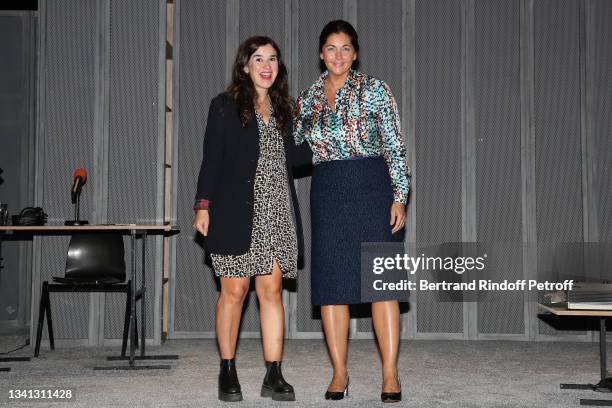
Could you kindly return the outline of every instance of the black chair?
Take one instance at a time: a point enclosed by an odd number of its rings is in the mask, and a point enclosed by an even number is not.
[[[45,280],[42,285],[35,350],[34,356],[38,358],[45,315],[47,320],[50,349],[55,350],[51,313],[50,292],[119,292],[126,293],[126,302],[121,356],[125,357],[130,324],[131,294],[131,280],[126,281],[125,253],[122,234],[101,232],[99,233],[79,233],[72,235],[69,245],[66,263],[65,277],[53,277],[53,284]],[[141,293],[136,293],[136,301],[141,299]],[[138,346],[137,329],[135,345]]]

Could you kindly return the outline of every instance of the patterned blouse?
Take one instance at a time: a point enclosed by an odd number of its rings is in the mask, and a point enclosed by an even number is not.
[[[325,71],[313,85],[301,93],[297,102],[299,111],[294,121],[293,135],[297,145],[307,141],[312,147],[314,163],[358,158],[383,156],[388,167],[393,189],[395,202],[406,203],[410,186],[410,177],[411,173],[406,160],[406,153],[401,132],[400,119],[396,102],[387,83],[352,69],[345,83],[335,95],[335,113],[328,104],[324,89],[324,81],[329,73]]]

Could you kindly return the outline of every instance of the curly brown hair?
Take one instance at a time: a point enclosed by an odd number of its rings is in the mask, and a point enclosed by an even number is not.
[[[238,49],[232,71],[232,81],[227,90],[238,106],[240,111],[241,124],[245,128],[252,119],[254,104],[254,100],[256,96],[253,82],[248,74],[244,72],[244,68],[248,63],[250,58],[258,48],[267,45],[271,45],[275,50],[277,54],[278,66],[278,74],[268,93],[270,97],[274,111],[277,126],[283,135],[285,127],[292,117],[293,101],[288,92],[288,75],[286,67],[281,57],[281,53],[279,47],[271,38],[263,36],[253,36],[244,41]]]

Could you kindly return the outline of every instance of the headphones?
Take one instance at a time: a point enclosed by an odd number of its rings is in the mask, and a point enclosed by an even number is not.
[[[44,225],[47,221],[48,216],[41,207],[26,207],[17,215],[13,215],[12,220],[13,225],[18,226],[29,226]]]

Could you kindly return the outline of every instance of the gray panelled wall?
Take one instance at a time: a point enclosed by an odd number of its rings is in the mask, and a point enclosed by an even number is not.
[[[204,265],[201,251],[189,230],[193,214],[191,210],[209,99],[225,88],[237,45],[250,34],[271,35],[283,49],[294,97],[318,76],[318,33],[327,21],[341,17],[354,23],[360,35],[362,70],[389,82],[402,112],[404,135],[414,173],[406,244],[414,242],[419,254],[432,242],[479,241],[497,243],[490,267],[491,279],[517,279],[535,277],[538,270],[551,267],[529,242],[610,241],[612,129],[610,123],[612,104],[610,58],[612,7],[606,0],[466,0],[300,1],[296,0],[216,1],[177,0],[175,14],[175,133],[177,150],[177,221],[185,232],[177,239],[170,335],[176,337],[214,336],[214,306],[217,294],[211,270]],[[583,330],[561,331],[538,319],[534,302],[526,303],[527,294],[513,291],[479,303],[456,300],[443,302],[434,293],[422,292],[413,295],[409,312],[403,315],[404,338],[501,338],[508,339],[589,338]],[[307,247],[306,269],[298,276],[297,289],[285,293],[289,338],[321,337],[320,319],[310,305],[309,270],[309,179],[297,180]],[[256,299],[252,295],[243,320],[243,330],[247,336],[257,335]],[[352,337],[371,337],[371,319],[359,313],[350,325]]]
[[[173,219],[183,230],[173,243],[170,289],[169,337],[214,337],[214,309],[218,288],[191,227],[194,197],[209,100],[226,87],[237,45],[250,34],[271,35],[282,48],[294,96],[318,77],[318,32],[327,21],[341,17],[354,23],[360,35],[362,70],[389,82],[401,109],[405,139],[414,176],[406,241],[420,253],[432,242],[482,241],[499,243],[492,266],[493,277],[510,279],[529,278],[550,267],[542,251],[524,242],[612,241],[611,213],[612,201],[612,106],[611,3],[606,0],[380,0],[312,0],[175,0],[174,21]],[[41,1],[36,181],[36,200],[56,223],[72,215],[66,191],[74,168],[87,167],[91,178],[83,196],[82,215],[93,222],[148,222],[161,220],[162,204],[165,0]],[[589,332],[556,328],[538,319],[535,303],[524,303],[527,293],[506,293],[491,301],[475,303],[458,299],[442,302],[434,293],[414,293],[408,313],[403,314],[402,335],[406,338],[590,339]],[[98,342],[119,337],[120,298],[116,296],[53,294],[57,338]],[[306,269],[300,274],[295,290],[285,291],[288,338],[321,337],[321,324],[310,304],[309,271],[309,178],[297,181],[307,246]],[[34,240],[33,297],[38,298],[40,281],[62,272],[66,238],[46,237]],[[150,239],[148,286],[156,289],[161,278],[161,242]],[[242,336],[259,336],[257,301],[252,293],[242,323]],[[351,324],[351,336],[358,338],[373,335],[368,314],[358,314]],[[149,337],[159,340],[159,306],[150,298],[147,306]]]
[[[83,167],[88,171],[88,181],[83,190],[81,202],[81,218],[93,223],[160,223],[163,219],[163,156],[165,48],[166,1],[96,0],[39,1],[40,35],[39,39],[37,152],[36,171],[36,201],[49,215],[49,223],[60,223],[73,217],[69,194],[74,168]],[[112,344],[121,338],[125,295],[111,294],[75,294],[53,293],[51,299],[56,340],[89,344],[102,344],[108,338]],[[38,303],[41,282],[63,274],[68,237],[45,236],[34,239],[33,298]],[[154,295],[161,285],[161,239],[149,238],[147,249],[147,336],[159,344],[161,329],[161,308]],[[32,321],[36,322],[38,309],[33,307]],[[126,237],[126,257],[129,253],[129,241]],[[32,334],[37,325],[31,324]]]
[[[33,166],[34,142],[36,47],[37,17],[34,11],[0,11],[0,37],[11,40],[0,43],[0,53],[3,62],[0,66],[0,166],[4,172],[0,175],[0,203],[5,203],[10,213],[18,213],[20,209],[29,206],[33,203]],[[2,243],[2,268],[0,272],[0,328],[6,324],[23,326],[29,318],[29,290],[31,241],[13,241],[5,239]]]

